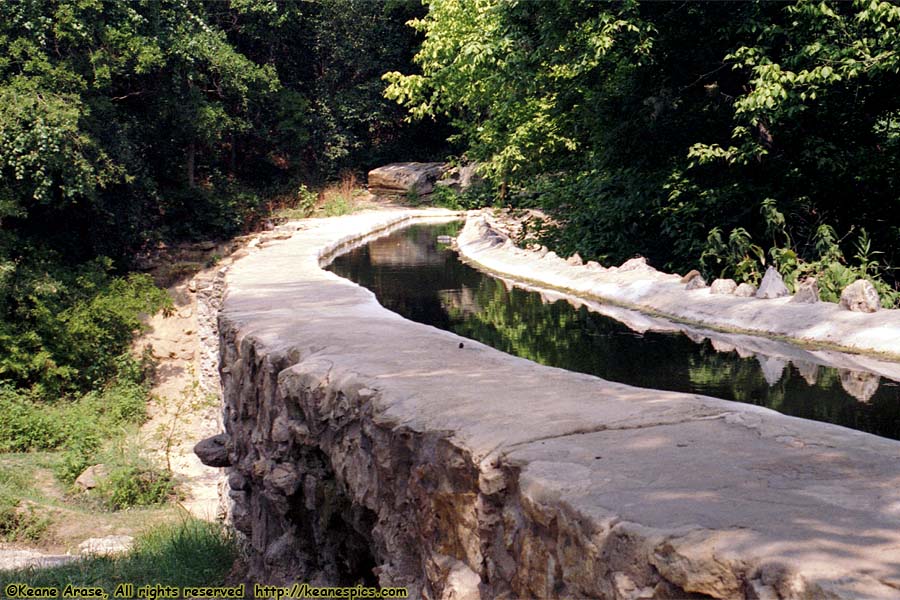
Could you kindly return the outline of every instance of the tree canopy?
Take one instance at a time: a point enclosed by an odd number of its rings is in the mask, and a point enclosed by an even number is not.
[[[544,207],[560,226],[538,233],[558,252],[617,262],[641,253],[657,266],[755,280],[767,264],[775,264],[792,284],[802,276],[817,275],[829,297],[855,276],[874,280],[888,303],[897,303],[893,267],[900,259],[898,172],[900,163],[900,6],[876,0],[712,3],[567,0],[229,0],[12,0],[0,4],[0,380],[61,394],[89,387],[113,373],[137,314],[164,304],[145,278],[128,275],[136,256],[171,241],[233,235],[252,225],[271,196],[351,170],[363,171],[389,161],[443,158],[452,150],[481,163],[501,203]]]
[[[115,372],[114,357],[125,350],[140,313],[158,309],[163,301],[146,278],[125,276],[139,254],[145,254],[161,243],[233,235],[251,225],[272,195],[336,175],[342,169],[368,169],[383,161],[424,157],[445,147],[442,136],[425,136],[427,128],[404,123],[404,110],[383,98],[382,70],[408,67],[418,35],[404,23],[426,11],[420,3],[394,0],[324,0],[314,3],[283,0],[134,0],[13,0],[0,4],[0,378],[53,395],[90,387]]]
[[[816,258],[825,227],[831,228],[849,257],[856,241],[887,252],[881,263],[896,264],[900,230],[892,216],[900,210],[897,176],[900,154],[900,6],[881,1],[834,2],[803,0],[787,3],[749,2],[734,3],[453,0],[433,0],[426,16],[411,23],[425,38],[415,59],[419,73],[386,73],[388,96],[407,108],[412,116],[445,115],[453,119],[470,157],[484,162],[487,173],[533,194],[564,223],[550,238],[562,251],[619,261],[640,252],[660,267],[692,269],[715,237],[735,233],[776,250],[763,256],[772,262],[788,243],[799,257]],[[771,235],[772,216],[782,215],[786,239]]]

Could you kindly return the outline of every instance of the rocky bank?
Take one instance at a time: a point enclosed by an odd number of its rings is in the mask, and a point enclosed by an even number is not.
[[[777,293],[761,294],[754,290],[747,298],[740,294],[740,285],[727,295],[709,287],[695,270],[683,277],[658,271],[641,258],[634,258],[617,267],[605,268],[595,263],[583,264],[579,257],[562,258],[544,248],[534,251],[516,247],[511,238],[503,232],[504,224],[496,222],[490,211],[471,211],[465,227],[458,237],[457,244],[460,255],[466,260],[491,273],[586,298],[614,304],[677,321],[727,332],[779,338],[798,343],[881,356],[895,361],[900,359],[900,310],[857,311],[838,304],[822,302],[810,303],[793,300],[773,268],[766,272],[777,275],[778,282],[767,287],[781,286]]]

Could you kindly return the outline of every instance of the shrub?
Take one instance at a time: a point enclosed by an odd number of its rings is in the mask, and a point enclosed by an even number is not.
[[[22,541],[38,541],[51,524],[51,518],[37,514],[34,506],[20,501],[13,496],[0,495],[0,540],[7,542]]]
[[[157,288],[147,274],[132,274],[125,277],[112,277],[109,259],[98,259],[75,268],[62,265],[54,257],[35,255],[16,263],[13,272],[6,274],[6,285],[0,288],[0,381],[6,381],[17,387],[30,389],[36,399],[55,400],[102,386],[117,375],[120,370],[129,368],[127,354],[133,335],[143,327],[142,317],[171,307],[171,300],[164,290]]]
[[[28,483],[20,472],[4,466],[0,466],[0,541],[10,542],[17,541],[36,541],[45,532],[51,521],[48,517],[37,514],[33,505],[22,501],[21,497],[24,491],[29,489]]]
[[[88,392],[75,401],[62,400],[52,404],[33,400],[30,396],[7,385],[0,386],[0,452],[13,452],[62,449],[67,451],[69,461],[79,464],[83,461],[74,457],[93,453],[101,444],[101,440],[117,436],[125,426],[142,422],[146,416],[147,388],[143,385],[126,379],[114,381],[101,391]]]
[[[175,495],[175,485],[170,472],[157,469],[149,465],[140,463],[116,467],[110,473],[108,477],[102,480],[94,492],[95,497],[99,498],[105,508],[112,511],[141,506],[150,506],[163,504]]]
[[[62,424],[53,411],[28,400],[25,394],[7,385],[0,385],[0,452],[16,452],[32,450],[43,450],[57,448],[66,440]]]
[[[485,181],[471,186],[462,191],[457,191],[447,186],[436,186],[432,194],[432,201],[435,206],[439,206],[454,210],[468,210],[491,206],[496,204],[496,196],[492,186]]]
[[[858,279],[866,279],[876,287],[885,308],[900,306],[900,291],[893,288],[883,279],[884,270],[876,258],[881,253],[872,249],[866,229],[861,229],[854,244],[855,253],[852,262],[847,259],[841,247],[841,241],[834,228],[826,224],[820,225],[815,232],[806,258],[788,234],[785,217],[777,208],[773,200],[767,200],[762,203],[762,211],[768,232],[774,243],[767,253],[751,239],[750,234],[743,228],[732,229],[727,243],[723,241],[721,229],[715,228],[710,231],[701,260],[706,271],[716,273],[722,277],[731,277],[740,282],[744,281],[757,284],[768,263],[775,267],[783,277],[787,287],[794,292],[798,283],[808,277],[816,277],[822,301],[838,302],[843,289]],[[772,261],[767,263],[767,255]]]
[[[61,481],[67,484],[72,484],[85,469],[95,463],[97,454],[101,446],[101,438],[92,432],[83,432],[70,440],[54,466],[54,472]]]

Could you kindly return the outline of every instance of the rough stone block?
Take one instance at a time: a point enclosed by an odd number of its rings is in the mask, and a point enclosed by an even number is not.
[[[740,297],[755,297],[757,292],[757,288],[753,285],[748,283],[740,283],[734,291],[734,295]]]
[[[880,310],[880,300],[877,291],[869,281],[865,280],[858,280],[845,288],[841,293],[840,304],[843,308],[856,312],[872,313]]]
[[[734,293],[738,285],[731,279],[715,279],[710,286],[710,291],[712,294],[723,295],[730,295]]]
[[[371,170],[368,174],[368,183],[369,191],[374,194],[401,195],[412,192],[421,195],[426,195],[433,191],[435,183],[448,168],[446,163],[432,163],[409,162],[405,163],[394,163]]]
[[[816,278],[810,277],[803,281],[798,287],[797,291],[790,302],[809,304],[820,302],[819,290]]]
[[[768,267],[759,288],[756,293],[756,298],[763,299],[772,299],[782,297],[789,295],[789,291],[783,281],[782,277],[778,271],[772,267]]]

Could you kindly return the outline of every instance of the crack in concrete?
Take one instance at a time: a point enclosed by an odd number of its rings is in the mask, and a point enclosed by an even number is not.
[[[690,417],[673,421],[663,421],[616,426],[612,425],[600,425],[593,427],[576,429],[565,433],[537,437],[510,444],[498,455],[502,458],[507,456],[508,452],[525,445],[534,443],[561,439],[572,436],[611,431],[623,431],[672,426],[695,422],[716,420],[723,419],[729,415],[734,414],[733,410],[721,413],[697,417]]]

